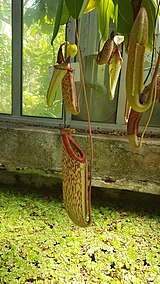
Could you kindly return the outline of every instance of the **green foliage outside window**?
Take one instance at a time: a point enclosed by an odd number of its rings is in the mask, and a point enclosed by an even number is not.
[[[55,8],[58,1],[32,1],[24,1],[23,6],[23,38],[22,79],[22,114],[32,116],[56,117],[60,118],[62,115],[62,107],[61,90],[59,89],[56,100],[52,108],[48,108],[46,102],[46,95],[49,82],[49,67],[55,64],[56,60],[57,51],[59,47],[59,44],[63,42],[65,37],[65,26],[61,26],[58,35],[57,39],[54,43],[54,46],[51,46],[51,36],[54,24]],[[11,88],[12,68],[12,47],[15,43],[11,38],[11,0],[6,1],[0,0],[0,83],[0,99],[1,103],[0,108],[0,113],[6,113],[10,114],[12,111],[12,92]]]
[[[46,95],[49,82],[49,66],[54,65],[56,58],[55,54],[57,53],[56,51],[58,48],[60,41],[64,41],[64,28],[61,29],[57,42],[55,43],[53,48],[50,44],[50,33],[53,27],[53,23],[48,21],[46,17],[47,29],[39,23],[33,23],[29,28],[24,24],[23,50],[23,114],[27,115],[42,116],[57,117],[61,117],[62,102],[61,98],[61,94],[60,89],[57,98],[52,108],[48,108],[46,102]]]
[[[5,1],[1,0],[0,3],[0,103],[1,101],[0,108],[0,113],[11,113],[11,105],[12,107],[11,100],[11,49],[11,6],[10,1]]]
[[[64,26],[60,28],[58,37],[53,46],[51,46],[51,35],[53,27],[54,22],[54,6],[56,1],[35,1],[32,6],[24,8],[23,43],[23,99],[22,112],[24,115],[39,116],[52,117],[56,118],[60,118],[62,113],[62,107],[61,90],[59,89],[56,100],[52,108],[48,108],[46,102],[46,95],[49,82],[49,67],[55,64],[57,51],[60,43],[64,41],[65,33],[65,28]],[[52,15],[50,11],[53,11]]]

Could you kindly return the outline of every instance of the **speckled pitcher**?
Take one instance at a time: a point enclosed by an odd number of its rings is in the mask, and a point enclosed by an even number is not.
[[[88,227],[91,223],[91,191],[88,186],[88,163],[86,157],[84,153],[77,143],[76,143],[71,134],[73,130],[65,128],[61,130],[62,141],[63,143],[62,156],[62,176],[63,194],[64,204],[67,212],[71,220],[76,224],[81,227]]]

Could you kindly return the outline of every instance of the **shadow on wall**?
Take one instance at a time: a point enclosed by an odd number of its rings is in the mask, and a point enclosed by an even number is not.
[[[114,208],[123,212],[128,211],[132,212],[137,211],[141,213],[145,212],[153,214],[158,214],[160,217],[160,196],[144,193],[136,192],[125,190],[112,189],[92,187],[92,207],[96,208],[107,207]],[[37,197],[44,198],[48,198],[56,200],[59,202],[63,202],[62,187],[62,183],[61,179],[57,179],[53,178],[34,175],[28,174],[27,175],[10,173],[6,171],[6,176],[3,171],[3,179],[0,174],[0,189],[3,188],[9,189],[14,195],[19,194],[25,195],[35,193]]]

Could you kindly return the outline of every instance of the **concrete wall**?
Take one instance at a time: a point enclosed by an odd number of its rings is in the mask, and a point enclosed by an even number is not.
[[[14,183],[22,181],[40,184],[50,184],[61,180],[61,142],[60,131],[50,128],[40,127],[22,126],[0,123],[0,183]],[[125,136],[106,135],[94,134],[93,139],[94,158],[93,165],[93,178],[92,182],[93,186],[113,189],[122,189],[156,194],[160,194],[160,141],[156,139],[145,139],[142,148],[137,149],[130,146]],[[89,161],[89,137],[85,134],[79,133],[73,135],[75,139],[85,152]]]

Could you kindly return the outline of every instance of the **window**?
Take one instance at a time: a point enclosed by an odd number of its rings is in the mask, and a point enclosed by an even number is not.
[[[12,58],[12,52],[11,45],[12,39],[11,18],[11,1],[0,0],[0,5],[0,103],[0,113],[9,114],[11,114],[12,107],[11,90],[11,86]]]
[[[83,93],[81,94],[80,107],[81,111],[78,116],[73,116],[68,113],[63,114],[63,106],[61,92],[60,87],[53,107],[48,108],[46,100],[46,95],[49,82],[49,75],[56,61],[59,44],[65,41],[66,30],[64,25],[62,25],[52,47],[50,44],[53,30],[57,0],[44,1],[28,0],[20,1],[0,0],[0,85],[0,119],[4,120],[30,123],[35,124],[56,125],[63,124],[65,119],[67,124],[73,127],[87,127],[87,117]],[[108,66],[97,65],[95,59],[99,41],[99,36],[96,10],[83,16],[81,24],[81,46],[85,67],[85,78],[90,114],[93,128],[115,128],[126,129],[124,121],[125,95],[125,76],[126,56],[124,50],[124,60],[123,67],[121,71],[121,79],[117,87],[114,101],[109,101]],[[159,127],[160,118],[159,113],[160,107],[157,103],[149,126]],[[74,26],[70,20],[67,26],[67,41],[75,42]],[[145,71],[146,75],[150,66],[150,62],[146,54]],[[142,126],[146,123],[148,112],[142,117]],[[156,37],[158,43],[159,35],[159,27],[158,25]],[[75,82],[78,90],[79,82]]]
[[[108,65],[98,65],[95,60],[98,48],[99,38],[97,18],[96,11],[94,11],[88,15],[84,15],[82,20],[80,33],[84,36],[81,36],[81,42],[80,44],[84,60],[85,68],[85,79],[87,94],[88,101],[90,113],[91,121],[95,123],[100,123],[114,124],[116,123],[117,109],[117,100],[118,98],[116,93],[115,99],[112,101],[109,100],[109,71]],[[76,117],[73,118],[76,120],[87,120],[87,116],[86,111],[84,97],[85,96],[81,95],[81,100],[80,104],[81,113]]]
[[[53,123],[53,118],[57,118],[55,124],[59,124],[62,119],[62,102],[61,89],[59,89],[56,100],[52,108],[47,108],[46,96],[50,75],[51,77],[52,67],[56,61],[57,53],[60,43],[64,42],[65,38],[65,25],[61,26],[58,36],[52,47],[51,44],[51,38],[53,31],[54,20],[57,1],[47,1],[46,4],[42,1],[28,0],[7,1],[0,0],[0,57],[1,66],[0,69],[0,102],[0,116],[1,120],[21,122],[26,122],[36,124],[46,124]]]
[[[155,104],[155,105],[153,114],[151,118],[150,125],[150,126],[159,127],[160,125],[160,104],[158,103]],[[151,54],[146,52],[145,61],[144,77],[146,77],[150,68],[151,62]],[[160,46],[159,47],[160,39],[160,27],[158,23],[157,26],[157,31],[155,37],[156,45],[156,49],[159,50]],[[150,110],[148,110],[143,116],[141,122],[142,125],[145,125],[149,116]],[[149,78],[147,82],[148,84],[151,80],[151,76],[149,76]],[[154,59],[153,65],[155,65],[155,61]],[[150,73],[153,74],[153,73],[154,72]]]
[[[56,56],[60,43],[65,42],[65,31],[64,26],[61,27],[58,36],[54,42],[54,46],[51,46],[50,42],[53,31],[53,26],[54,20],[53,16],[50,11],[55,11],[54,3],[50,6],[44,4],[43,1],[39,1],[39,3],[34,1],[25,1],[27,2],[23,9],[23,58],[22,62],[23,70],[23,74],[22,105],[22,115],[36,116],[58,118],[62,118],[62,99],[60,89],[57,95],[56,100],[52,108],[48,108],[46,102],[46,92],[48,87],[49,77],[49,70],[52,71],[51,65],[54,65],[56,61]]]

